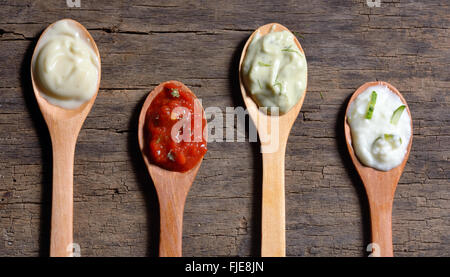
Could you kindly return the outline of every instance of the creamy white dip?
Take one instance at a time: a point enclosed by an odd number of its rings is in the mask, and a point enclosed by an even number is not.
[[[97,85],[99,78],[100,62],[94,50],[88,42],[88,39],[83,36],[82,32],[76,24],[69,20],[59,20],[47,30],[42,39],[37,50],[37,57],[34,62],[34,74],[46,99],[51,103],[58,106],[69,109],[76,108],[93,97],[97,90]]]
[[[289,31],[283,31],[275,32],[272,27],[271,32],[263,36],[257,31],[248,47],[243,63],[243,79],[247,90],[259,107],[278,107],[280,114],[286,113],[296,104],[305,91],[307,83],[307,64],[305,56],[299,49],[294,41],[294,37]]]
[[[351,129],[352,141],[352,145],[356,155],[361,162],[365,165],[379,170],[386,171],[396,167],[401,164],[405,156],[412,132],[411,127],[411,119],[406,109],[401,112],[402,108],[400,108],[396,115],[401,114],[396,123],[392,121],[394,112],[400,107],[404,105],[400,98],[387,87],[382,85],[376,85],[368,88],[362,93],[352,102],[347,114],[347,119]],[[369,104],[374,90],[376,93],[376,101],[373,107],[373,112],[370,119],[367,118]]]

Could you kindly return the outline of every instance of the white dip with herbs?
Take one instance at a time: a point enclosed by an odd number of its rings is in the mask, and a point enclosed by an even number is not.
[[[305,56],[296,45],[293,34],[288,31],[281,31],[275,32],[272,27],[271,32],[261,37],[259,32],[255,34],[247,50],[245,58],[243,62],[243,78],[247,90],[259,107],[278,107],[280,115],[288,112],[298,101],[306,89],[307,81],[307,64]],[[267,110],[270,114],[271,109]]]
[[[383,85],[378,85],[369,87],[352,102],[347,114],[347,119],[351,129],[352,141],[353,148],[359,160],[365,165],[383,171],[388,171],[396,167],[401,164],[405,156],[412,132],[411,127],[411,119],[404,104],[398,96],[387,87]]]

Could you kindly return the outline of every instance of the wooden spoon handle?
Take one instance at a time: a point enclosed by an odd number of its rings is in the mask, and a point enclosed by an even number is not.
[[[381,205],[368,201],[370,202],[371,223],[372,235],[372,256],[377,257],[393,257],[392,232],[392,202]]]
[[[73,230],[73,175],[75,143],[72,139],[61,136],[52,136],[53,158],[53,181],[52,204],[51,229],[50,246],[50,256],[55,257],[63,257],[72,256]]]
[[[185,201],[185,197],[182,196],[178,197],[177,191],[172,189],[174,193],[166,193],[164,197],[159,197],[160,211],[160,231],[159,254],[160,257],[182,257],[182,234],[183,214]]]
[[[263,153],[263,178],[262,201],[262,228],[261,251],[261,255],[264,257],[283,257],[286,255],[285,236],[285,179],[284,173],[285,151],[285,145],[280,147],[279,151],[274,153]]]

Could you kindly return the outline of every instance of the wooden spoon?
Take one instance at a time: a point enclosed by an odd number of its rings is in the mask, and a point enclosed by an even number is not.
[[[170,81],[159,84],[147,97],[140,112],[138,126],[138,139],[141,152],[149,173],[154,183],[157,192],[160,208],[160,230],[159,257],[182,257],[182,228],[184,207],[187,195],[201,165],[203,158],[191,169],[186,172],[169,171],[151,163],[149,161],[145,152],[145,141],[144,130],[147,111],[155,97],[164,90],[165,83],[174,83],[185,90],[190,91],[191,90],[182,83],[177,81]],[[196,104],[200,105],[198,101]]]
[[[243,80],[242,73],[242,66],[248,47],[254,36],[259,31],[262,37],[269,33],[275,24],[274,31],[290,31],[279,23],[272,23],[259,27],[249,38],[243,49],[239,66],[240,87],[243,98],[248,111],[257,129],[261,141],[263,161],[263,180],[262,199],[261,256],[276,256],[281,257],[286,255],[285,228],[285,206],[284,169],[286,145],[290,131],[301,109],[306,93],[306,88],[298,102],[285,114],[278,116],[270,116],[259,110],[257,105],[246,90]],[[272,143],[278,144],[275,151],[264,151],[264,147],[270,148]],[[295,43],[303,54],[305,54],[299,42],[294,36]]]
[[[56,22],[46,28],[37,43],[32,57],[31,70],[32,83],[36,99],[42,114],[47,124],[51,138],[53,151],[53,181],[52,204],[51,229],[50,242],[50,256],[73,256],[73,169],[75,146],[79,132],[96,98],[100,84],[101,70],[101,65],[98,72],[97,92],[91,99],[75,109],[65,109],[49,103],[42,95],[41,89],[34,76],[34,70],[33,65],[38,53],[38,50],[46,33]],[[97,56],[100,64],[100,55],[94,40],[86,29],[79,23],[71,19],[62,19],[71,21],[78,28]]]
[[[409,108],[406,101],[398,90],[393,86],[386,82],[379,81],[377,82],[368,82],[358,88],[349,101],[344,120],[344,128],[347,146],[352,160],[364,184],[369,202],[371,218],[372,240],[372,256],[376,256],[389,257],[393,256],[392,233],[392,209],[395,191],[399,180],[409,156],[412,143],[412,133],[409,143],[403,162],[398,166],[388,171],[380,171],[361,164],[354,152],[352,145],[351,129],[347,121],[347,113],[352,102],[356,99],[358,95],[365,91],[370,86],[382,85],[386,86],[393,92],[398,95],[405,106],[410,118],[412,118]],[[411,131],[412,129],[412,119],[411,121]]]

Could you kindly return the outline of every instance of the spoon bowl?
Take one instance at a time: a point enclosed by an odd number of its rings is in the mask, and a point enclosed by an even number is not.
[[[372,252],[372,256],[393,256],[392,235],[392,209],[395,191],[400,178],[409,156],[412,143],[412,133],[404,159],[400,165],[388,171],[382,171],[366,166],[361,163],[356,155],[352,146],[352,142],[351,129],[347,121],[347,114],[352,102],[363,92],[371,86],[382,85],[386,86],[401,99],[411,119],[411,114],[406,101],[398,90],[393,86],[386,82],[379,81],[377,82],[370,82],[366,83],[357,89],[350,99],[346,111],[344,121],[344,129],[347,147],[354,165],[364,184],[370,207],[372,235],[372,240],[371,249],[367,249]],[[411,131],[412,129],[412,120],[411,121]]]
[[[189,91],[194,95],[183,83],[176,81],[169,81],[160,84],[148,95],[142,107],[138,123],[138,140],[140,149],[146,166],[155,186],[157,192],[160,208],[160,232],[159,257],[182,257],[182,232],[183,214],[186,198],[199,169],[202,162],[203,158],[191,169],[185,172],[170,171],[162,168],[150,162],[146,153],[144,128],[145,124],[147,111],[155,97],[164,90],[165,84],[170,83],[180,86],[185,90]],[[197,101],[195,105],[200,105]]]
[[[51,137],[53,154],[53,181],[51,226],[50,243],[50,256],[71,256],[73,253],[73,168],[75,148],[78,135],[85,120],[93,105],[97,95],[100,84],[101,70],[100,55],[94,40],[84,26],[77,22],[71,19],[63,19],[71,22],[79,30],[86,42],[91,46],[99,60],[99,64],[97,88],[96,92],[91,99],[74,109],[66,109],[49,103],[43,96],[43,91],[35,75],[34,68],[34,64],[47,32],[56,22],[48,26],[41,35],[37,43],[32,57],[31,70],[32,85],[38,105],[45,120]]]
[[[281,31],[291,31],[283,25],[276,23],[271,23],[260,27],[250,36],[243,49],[239,65],[239,77],[241,93],[249,114],[257,128],[261,143],[261,150],[263,158],[263,178],[262,201],[261,256],[285,256],[286,251],[285,230],[285,204],[284,173],[285,151],[288,138],[291,129],[298,115],[303,104],[306,93],[306,88],[298,102],[286,113],[281,115],[270,115],[261,110],[247,91],[242,76],[242,65],[244,60],[250,43],[258,31],[263,36],[269,33],[272,29],[276,32]],[[294,42],[304,56],[304,51],[294,35]]]

